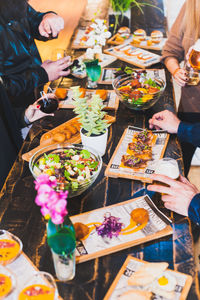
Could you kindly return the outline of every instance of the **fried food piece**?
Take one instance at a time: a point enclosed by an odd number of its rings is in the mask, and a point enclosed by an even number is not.
[[[137,143],[130,143],[128,144],[128,148],[127,153],[138,157],[141,159],[146,160],[151,160],[152,158],[152,147],[148,145],[146,145],[140,141],[135,142]]]
[[[65,141],[66,137],[64,133],[58,133],[60,132],[56,133],[53,135],[53,140],[57,142],[61,143]]]
[[[140,290],[136,290],[132,289],[134,290],[129,290],[121,295],[120,296],[118,299],[121,300],[129,300],[133,299],[142,300],[148,300],[152,299],[152,293],[148,291]]]
[[[140,141],[146,145],[152,145],[154,138],[154,133],[153,135],[152,131],[146,129],[138,133],[134,134],[133,141],[133,142],[138,141]]]
[[[80,222],[76,222],[78,223],[74,223],[74,227],[76,234],[76,239],[78,240],[82,239],[86,236],[88,235],[89,231],[89,230],[88,226]]]
[[[131,215],[132,220],[136,222],[136,224],[140,224],[147,223],[149,219],[149,215],[147,210],[143,208],[137,208],[133,210],[130,215]]]
[[[70,139],[72,135],[71,131],[66,128],[64,132],[65,132],[66,138],[68,141]]]
[[[67,95],[68,92],[67,89],[61,88],[57,88],[55,92],[56,97],[60,99],[65,99]]]
[[[81,128],[80,123],[76,122],[78,123],[74,123],[72,124],[74,128],[75,127],[77,130],[78,131],[80,131],[80,126]]]
[[[77,132],[77,131],[76,127],[72,125],[68,125],[66,128],[68,129],[66,130],[68,130],[73,134],[71,135],[75,135]]]
[[[135,155],[123,155],[121,161],[125,167],[136,168],[144,168],[146,165],[146,161],[143,160],[139,158],[134,156]]]
[[[107,98],[108,93],[107,90],[99,89],[101,90],[96,90],[96,93],[94,94],[101,96],[99,97],[103,100],[101,101],[105,101]]]
[[[116,34],[114,41],[118,42],[119,43],[123,43],[124,42],[124,38],[119,34]]]
[[[86,93],[86,89],[85,88],[81,88],[80,86],[79,91],[81,93],[80,98],[84,98]]]

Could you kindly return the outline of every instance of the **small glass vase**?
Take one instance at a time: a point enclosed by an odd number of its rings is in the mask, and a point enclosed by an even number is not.
[[[69,217],[66,215],[64,222],[60,225],[55,225],[50,219],[47,226],[47,240],[48,244],[51,249],[56,275],[58,279],[65,282],[73,279],[75,275],[75,269],[76,267],[75,258],[76,240],[74,227]]]

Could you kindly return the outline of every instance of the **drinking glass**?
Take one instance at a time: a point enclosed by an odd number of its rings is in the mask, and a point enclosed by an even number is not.
[[[101,73],[101,66],[99,65],[99,61],[98,59],[95,59],[91,60],[85,60],[84,63],[85,63],[87,76],[88,76],[87,87],[92,89],[97,88],[98,84],[99,83],[97,83],[100,77]]]
[[[5,266],[6,265],[14,261],[20,254],[23,246],[21,240],[10,232],[4,230],[0,230],[0,264]]]
[[[60,59],[65,57],[66,55],[66,50],[61,48],[56,48],[52,50],[51,59],[52,61],[56,61]]]
[[[7,268],[0,265],[0,298],[1,300],[6,299],[15,299],[14,292],[15,294],[17,284],[15,275]]]
[[[159,174],[167,176],[173,179],[178,180],[180,174],[179,169],[179,167],[177,162],[175,159],[167,157],[161,159],[156,162],[155,173],[155,174]],[[167,185],[167,184],[162,183],[162,185],[168,186]],[[160,182],[157,184],[161,184],[161,182]]]
[[[33,295],[34,296],[34,300],[57,300],[58,298],[58,293],[56,284],[54,279],[52,275],[46,272],[36,272],[33,276],[29,278],[18,293],[18,300],[26,300],[33,299]]]
[[[187,61],[184,64],[184,68],[187,74],[188,79],[187,84],[188,85],[194,85],[192,86],[198,85],[198,84],[200,80],[199,76],[199,72],[196,68],[195,70]]]

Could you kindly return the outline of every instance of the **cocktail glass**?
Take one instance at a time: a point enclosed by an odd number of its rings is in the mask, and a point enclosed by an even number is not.
[[[34,300],[57,300],[58,298],[58,293],[56,284],[54,279],[52,275],[46,272],[36,272],[33,276],[29,278],[23,286],[21,290],[19,291],[18,300],[26,300],[33,299],[33,295],[34,296]]]
[[[85,60],[84,63],[85,63],[87,76],[88,76],[87,87],[92,89],[97,88],[97,83],[100,77],[101,73],[101,66],[99,65],[99,61],[98,59],[95,59],[91,60]]]
[[[6,265],[14,261],[20,254],[23,246],[21,240],[17,237],[11,233],[5,230],[0,230],[0,264],[2,265]]]

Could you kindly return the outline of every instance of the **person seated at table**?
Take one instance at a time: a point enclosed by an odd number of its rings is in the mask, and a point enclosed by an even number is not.
[[[188,78],[187,77],[187,73],[183,66],[179,63],[185,60],[187,55],[189,51],[196,41],[200,36],[200,0],[186,0],[181,9],[179,14],[174,23],[170,31],[168,39],[163,47],[162,56],[163,61],[169,71],[172,75],[175,80],[181,88],[181,96],[180,103],[178,109],[178,115],[181,121],[194,123],[199,122],[200,118],[200,100],[199,102],[200,85],[199,84],[195,86],[191,85],[187,85]],[[185,175],[188,175],[191,163],[192,157],[196,149],[195,145],[188,144],[187,142],[183,141],[181,145],[183,156]]]
[[[9,100],[4,86],[0,82],[0,141],[1,139],[0,146],[0,191],[8,174],[8,173],[12,166],[22,145],[23,141],[21,134],[20,128],[24,127],[33,122],[47,115],[40,111],[36,101],[34,104],[29,106],[26,110],[23,108],[13,108]]]
[[[152,174],[150,179],[162,182],[170,186],[154,185],[150,185],[146,188],[150,191],[153,191],[163,193],[162,197],[165,207],[175,212],[185,216],[189,216],[190,219],[198,225],[200,225],[200,192],[195,185],[191,184],[185,177],[181,176],[178,181],[170,178],[166,176],[157,174]],[[162,129],[167,131],[173,134],[177,134],[180,140],[191,143],[197,147],[200,146],[200,123],[192,124],[186,123],[179,120],[176,115],[169,111],[165,110],[155,114],[153,116],[149,121],[150,128]]]
[[[42,63],[38,50],[33,39],[37,39],[45,41],[52,38],[56,38],[61,30],[64,28],[64,19],[53,12],[40,13],[36,11],[29,5],[27,0],[0,0],[0,78],[8,93],[9,98],[11,99],[14,106],[18,107],[30,104],[34,102],[36,98],[34,93],[36,88],[40,87],[49,81],[55,80],[62,76],[66,76],[70,73],[66,69],[70,64],[70,57],[65,57],[56,61],[47,60]]]

